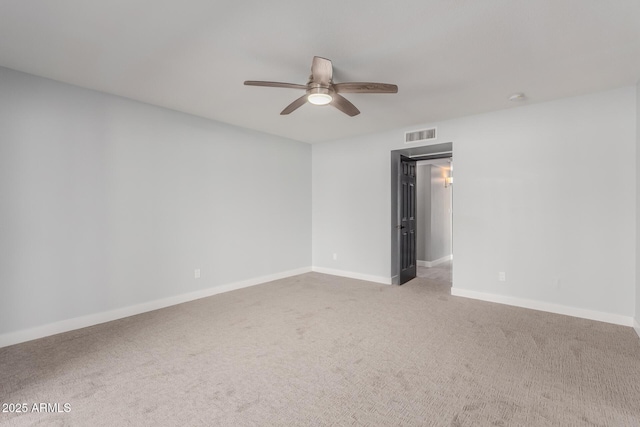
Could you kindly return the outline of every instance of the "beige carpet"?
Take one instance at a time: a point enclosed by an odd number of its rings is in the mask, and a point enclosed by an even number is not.
[[[427,279],[434,280],[440,282],[451,282],[452,278],[452,261],[448,261],[429,268],[425,267],[417,267],[417,277]]]
[[[449,296],[448,282],[418,278],[399,288],[310,273],[40,340],[0,349],[0,402],[70,403],[70,413],[0,414],[0,425],[64,425],[87,426],[158,425],[194,426],[297,425],[566,426],[640,426],[640,341],[630,328]]]

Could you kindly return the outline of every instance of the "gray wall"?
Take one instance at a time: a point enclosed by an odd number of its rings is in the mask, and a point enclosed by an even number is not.
[[[245,130],[204,119],[0,68],[0,334],[240,281],[309,266],[311,262],[311,174],[311,147],[306,144]],[[201,268],[202,279],[194,280],[194,268]]]
[[[640,337],[640,166],[640,84],[640,79],[636,86],[636,265],[635,312],[635,327],[638,334]]]
[[[453,204],[454,287],[467,290],[590,310],[631,318],[635,312],[636,264],[636,87],[627,87],[614,90],[435,123],[427,123],[413,128],[438,126],[438,142],[454,142],[455,176]],[[391,258],[390,151],[407,147],[403,142],[404,129],[313,145],[313,264],[319,266],[385,278],[391,276]],[[614,165],[601,174],[604,152]],[[507,282],[498,282],[499,271],[506,271]],[[331,253],[340,253],[337,261],[332,260]]]
[[[417,166],[417,231],[417,260],[432,262],[451,255],[451,214],[449,210],[451,206],[451,187],[444,188],[444,180],[443,169],[435,165],[422,164]]]
[[[451,207],[451,186],[445,188],[445,176],[442,167],[433,166],[431,169],[431,197],[430,234],[429,239],[430,247],[429,254],[430,258],[426,261],[435,261],[451,255],[452,253],[451,236],[451,214],[449,210]]]
[[[416,181],[417,185],[416,200],[417,211],[416,216],[417,228],[416,249],[417,260],[427,261],[431,261],[431,248],[429,244],[431,232],[431,165],[418,165],[416,169]]]

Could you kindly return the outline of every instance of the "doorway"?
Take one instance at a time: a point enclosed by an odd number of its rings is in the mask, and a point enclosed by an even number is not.
[[[438,282],[451,283],[452,259],[452,206],[453,158],[424,160],[416,162],[416,170],[417,194],[416,201],[417,209],[416,218],[417,230],[417,269],[416,276]]]
[[[418,161],[429,161],[452,158],[453,152],[453,143],[447,142],[391,151],[391,268],[393,284],[402,284],[416,277],[418,264],[417,253],[417,233],[421,233],[420,227],[408,228],[408,224],[414,225],[417,218],[416,205],[416,198],[419,184],[414,181],[413,191],[407,190],[411,183],[407,184],[406,171],[414,171]],[[451,185],[451,179],[446,185]]]

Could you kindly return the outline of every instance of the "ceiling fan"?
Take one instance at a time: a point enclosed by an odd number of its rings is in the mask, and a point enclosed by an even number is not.
[[[279,114],[284,115],[290,114],[307,102],[316,105],[332,105],[344,113],[352,117],[357,115],[361,112],[349,101],[340,94],[347,93],[397,93],[398,87],[392,84],[364,82],[333,83],[333,75],[332,62],[325,58],[314,56],[311,68],[311,74],[306,85],[265,81],[245,81],[244,85],[300,89],[305,90],[306,94],[295,100]]]

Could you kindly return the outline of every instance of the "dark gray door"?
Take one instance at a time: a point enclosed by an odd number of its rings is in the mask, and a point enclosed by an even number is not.
[[[400,234],[400,278],[399,283],[402,284],[416,277],[416,188],[416,162],[407,157],[401,155],[399,174],[398,202],[400,207],[400,223],[398,227]]]

